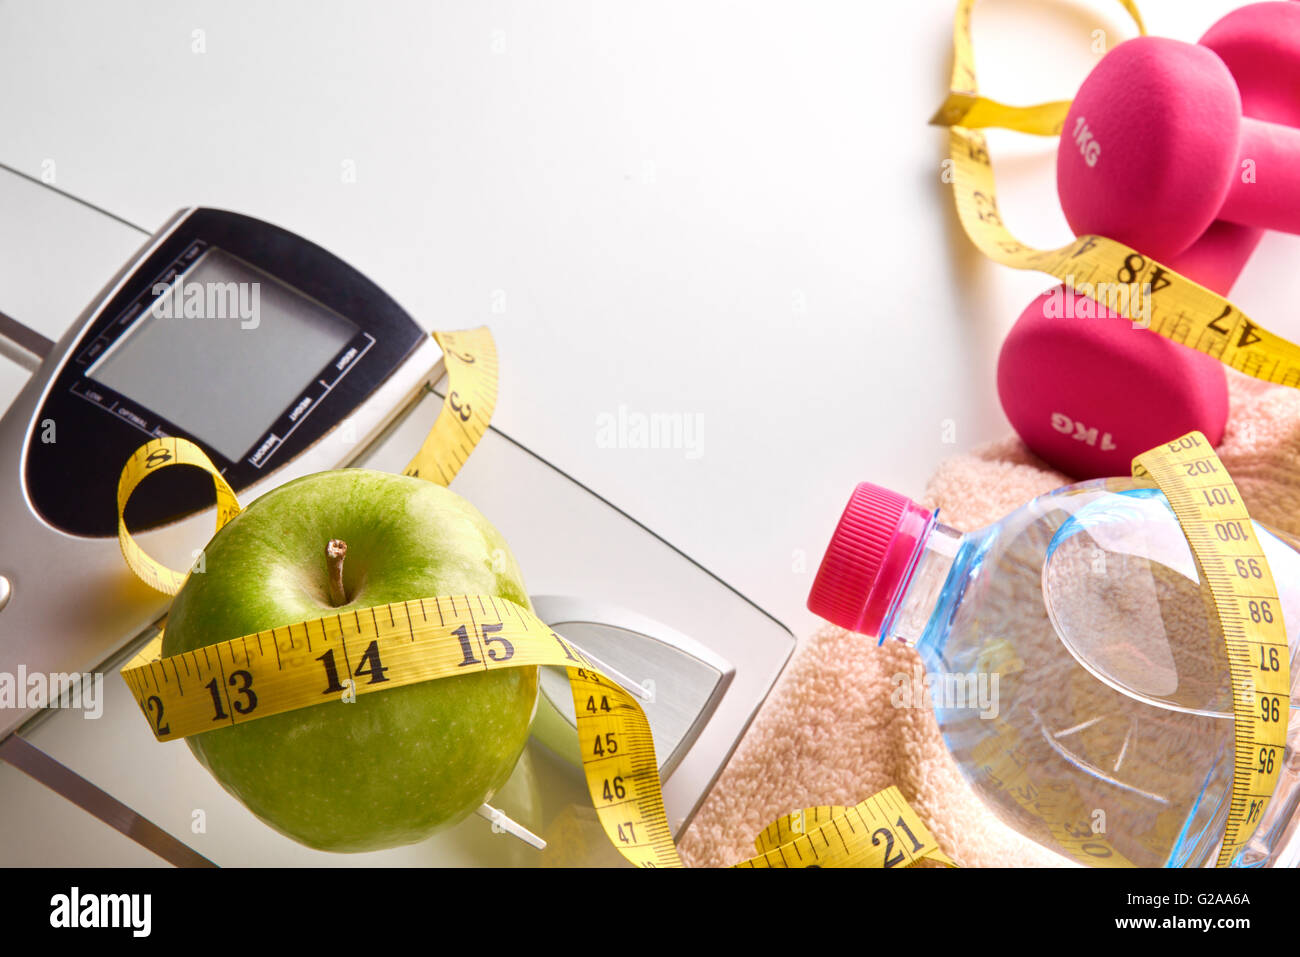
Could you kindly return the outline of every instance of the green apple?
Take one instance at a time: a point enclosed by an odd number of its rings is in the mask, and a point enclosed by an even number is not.
[[[537,697],[537,668],[524,667],[456,676],[323,703],[188,737],[189,748],[225,788],[267,824],[310,847],[337,851],[374,850],[419,841],[468,815],[506,782],[525,744]],[[248,634],[353,608],[437,595],[478,594],[503,597],[531,609],[520,571],[503,538],[473,506],[451,491],[424,480],[370,470],[348,469],[310,475],[290,482],[258,498],[219,531],[204,550],[203,570],[192,572],[174,601],[165,630],[163,654],[172,655]],[[346,543],[339,605],[331,596],[331,563],[326,548],[333,539]]]

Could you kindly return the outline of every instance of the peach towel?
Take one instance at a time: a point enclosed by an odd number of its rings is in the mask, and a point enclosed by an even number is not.
[[[891,675],[919,668],[919,655],[898,643],[886,647],[829,625],[803,642],[681,841],[681,856],[691,866],[726,866],[753,855],[753,837],[773,819],[800,807],[829,804],[850,805],[891,784],[897,785],[949,855],[963,866],[1070,866],[1071,862],[1008,828],[973,794],[944,746],[933,714],[928,710],[896,708],[890,705]],[[1268,385],[1228,370],[1232,412],[1219,452],[1256,520],[1295,537],[1300,531],[1300,391]],[[1014,437],[942,463],[918,502],[941,509],[944,522],[963,531],[986,526],[1035,496],[1071,481],[1046,467]]]

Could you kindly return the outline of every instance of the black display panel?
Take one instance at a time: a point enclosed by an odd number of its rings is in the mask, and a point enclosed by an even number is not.
[[[210,246],[177,280],[167,287],[84,375],[151,409],[166,409],[168,417],[231,460],[241,459],[262,434],[263,425],[276,417],[359,332],[356,325],[219,248]]]
[[[227,211],[199,208],[179,222],[92,317],[54,379],[34,423],[28,445],[24,476],[31,502],[48,522],[73,535],[116,536],[116,486],[123,463],[140,444],[159,435],[182,436],[202,446],[236,491],[264,477],[302,452],[365,400],[419,345],[427,334],[375,284],[329,252],[279,227]],[[180,468],[146,480],[127,508],[132,530],[158,526],[212,505],[212,480],[197,469]]]

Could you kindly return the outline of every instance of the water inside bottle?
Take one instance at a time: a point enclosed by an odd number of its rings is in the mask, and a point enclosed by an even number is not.
[[[1192,553],[1166,500],[1153,488],[1121,488],[1115,481],[1084,484],[1041,499],[992,529],[966,537],[947,587],[961,590],[940,600],[943,609],[917,646],[932,671],[986,673],[997,676],[997,716],[941,700],[935,704],[947,744],[981,794],[1013,827],[1049,846],[1077,848],[1100,864],[1195,865],[1211,860],[1222,834],[1232,782],[1234,720],[1227,659],[1208,588],[1202,585]],[[1300,555],[1256,525],[1278,584],[1300,581]],[[1281,613],[1289,623],[1300,622],[1297,596],[1284,591]]]

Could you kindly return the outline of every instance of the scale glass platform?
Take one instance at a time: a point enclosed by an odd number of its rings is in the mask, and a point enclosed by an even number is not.
[[[81,711],[50,709],[33,714],[0,714],[0,726],[40,751],[62,777],[61,794],[79,786],[69,772],[89,783],[90,800],[117,830],[17,769],[12,741],[0,770],[0,863],[19,866],[144,865],[167,863],[138,838],[151,823],[208,861],[227,866],[562,866],[622,864],[600,828],[578,767],[567,684],[558,673],[544,673],[536,730],[511,779],[491,803],[548,842],[540,851],[472,816],[426,842],[382,852],[345,856],[310,850],[268,828],[221,788],[181,742],[157,744],[116,668],[151,635],[168,602],[114,572],[96,579],[94,622],[102,633],[77,636],[73,612],[67,633],[33,634],[30,571],[32,520],[5,522],[22,504],[20,465],[0,429],[0,574],[12,592],[0,610],[0,673],[41,663],[104,673],[102,717],[88,720]],[[494,429],[488,432],[452,486],[501,530],[519,561],[538,614],[562,635],[654,696],[642,703],[653,730],[670,824],[680,836],[795,648],[789,631],[764,611],[623,512],[510,437]],[[134,258],[145,236],[135,227],[12,173],[0,172],[0,202],[9,214],[0,223],[0,309],[52,342],[59,339],[118,267]],[[327,433],[312,445],[311,470],[347,464],[399,472],[430,429],[442,402],[438,354],[419,347],[401,382],[396,375],[382,384],[384,413]],[[23,390],[43,369],[32,354],[51,343],[14,341],[13,326],[0,339],[0,406],[27,415]],[[174,567],[184,567],[212,533],[210,510],[140,534],[141,545]],[[60,555],[115,548],[117,540],[59,535]],[[67,593],[91,587],[79,579],[78,561],[50,569]],[[298,474],[285,467],[265,481],[270,488]],[[446,329],[476,325],[477,316],[443,320]],[[503,375],[528,357],[505,355]],[[106,811],[103,794],[122,805]]]

